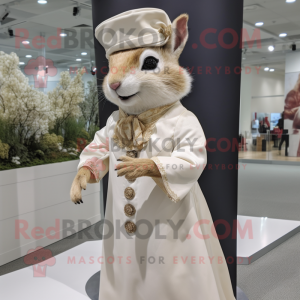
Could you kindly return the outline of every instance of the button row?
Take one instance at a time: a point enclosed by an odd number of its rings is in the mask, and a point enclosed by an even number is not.
[[[131,204],[126,204],[124,208],[124,212],[127,217],[132,217],[136,214],[136,210],[134,206]],[[135,233],[137,228],[135,223],[134,223],[131,221],[127,221],[125,224],[125,229],[128,234],[130,234]],[[134,199],[135,195],[135,191],[131,187],[127,187],[124,191],[124,195],[127,200],[131,200]],[[128,151],[126,152],[126,156],[133,158],[137,158],[138,154],[138,152],[134,150],[130,151]],[[135,180],[131,181],[129,182],[134,182]]]

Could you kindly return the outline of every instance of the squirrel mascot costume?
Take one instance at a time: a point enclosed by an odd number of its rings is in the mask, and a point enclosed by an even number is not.
[[[103,262],[101,272],[99,300],[231,300],[235,299],[226,261],[221,248],[206,201],[197,181],[205,166],[207,158],[205,145],[206,141],[202,128],[196,116],[181,105],[180,100],[190,92],[192,79],[189,73],[179,66],[178,59],[188,39],[188,14],[182,14],[172,22],[163,10],[152,8],[143,8],[124,12],[103,22],[95,29],[95,36],[105,49],[109,65],[109,71],[103,82],[103,90],[107,99],[119,107],[108,119],[105,127],[96,133],[93,142],[82,151],[77,173],[71,188],[71,200],[76,204],[82,203],[81,189],[87,189],[87,183],[97,183],[109,171],[109,180],[103,239]]]

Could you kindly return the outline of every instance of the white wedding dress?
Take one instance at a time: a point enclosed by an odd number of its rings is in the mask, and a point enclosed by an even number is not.
[[[211,215],[204,197],[197,181],[206,163],[205,136],[197,118],[178,102],[161,118],[157,121],[155,131],[152,135],[146,148],[138,153],[138,158],[152,158],[159,168],[162,178],[155,181],[149,177],[142,177],[130,182],[123,177],[118,177],[115,168],[118,158],[127,152],[123,149],[117,149],[112,138],[119,112],[114,112],[107,121],[107,126],[96,133],[93,143],[82,152],[78,168],[86,165],[93,169],[99,181],[109,169],[109,183],[105,218],[108,225],[104,225],[103,254],[99,300],[234,300],[234,296],[227,265],[218,239],[215,232]],[[129,209],[126,216],[123,208],[127,205]]]

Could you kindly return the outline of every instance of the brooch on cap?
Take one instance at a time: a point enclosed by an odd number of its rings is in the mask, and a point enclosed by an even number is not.
[[[165,36],[165,38],[166,38],[170,37],[172,33],[172,28],[171,24],[169,25],[161,24],[162,27],[157,31]]]

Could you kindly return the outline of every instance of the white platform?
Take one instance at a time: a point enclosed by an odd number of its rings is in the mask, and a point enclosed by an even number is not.
[[[47,266],[46,273],[46,277],[34,277],[32,266],[4,275],[0,277],[0,299],[15,300],[21,299],[40,300],[64,300],[68,299],[77,300],[90,300],[85,291],[85,285],[89,278],[101,269],[101,265],[96,261],[101,255],[102,241],[86,242],[78,246],[56,256],[56,262],[54,266]],[[68,259],[75,259],[75,263],[68,263]],[[94,263],[91,263],[93,259]]]
[[[241,234],[237,233],[237,264],[250,264],[265,254],[270,251],[289,238],[300,231],[300,221],[294,221],[278,219],[264,218],[244,216],[238,216],[238,222],[243,230],[246,224],[248,224],[248,229],[245,236]],[[251,235],[250,230],[253,230]]]
[[[88,221],[91,225],[100,221],[100,184],[90,184],[87,190],[83,191],[84,205],[75,205],[71,202],[69,194],[71,185],[77,171],[77,167],[79,160],[65,162],[49,164],[24,168],[14,169],[0,172],[0,266],[19,258],[25,256],[30,249],[34,249],[38,246],[45,247],[61,239],[86,227],[86,224],[82,224],[84,220]],[[70,226],[65,221],[74,225],[71,231],[66,232],[66,227]],[[24,235],[20,229],[20,237],[15,237],[19,227],[24,229]],[[33,235],[32,232],[36,232],[39,227],[39,234]],[[49,235],[56,235],[52,237],[45,233],[49,230]]]
[[[101,269],[101,265],[96,261],[101,257],[102,241],[91,241],[82,244],[63,253],[56,256],[56,262],[54,266],[47,266],[46,272],[46,276],[38,278],[33,276],[33,268],[32,266],[1,276],[0,277],[0,283],[1,299],[17,300],[21,299],[42,300],[63,300],[67,299],[78,300],[89,300],[85,290],[86,284],[89,278]],[[300,222],[283,220],[242,216],[237,216],[241,229],[245,228],[245,224],[249,224],[248,230],[243,238],[239,233],[237,236],[237,242],[238,246],[237,251],[239,259],[238,263],[243,264],[249,264],[263,255],[299,231],[300,226]],[[252,239],[251,232],[254,234]]]

